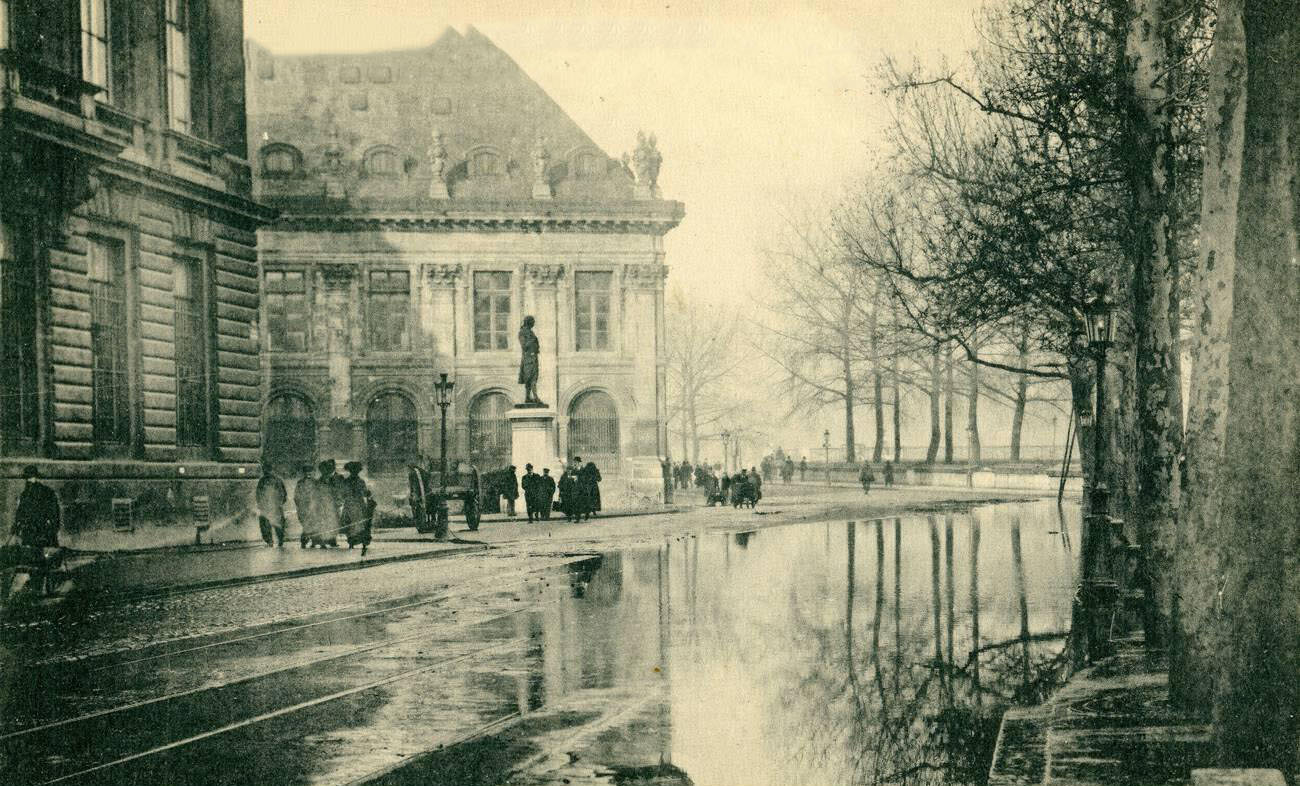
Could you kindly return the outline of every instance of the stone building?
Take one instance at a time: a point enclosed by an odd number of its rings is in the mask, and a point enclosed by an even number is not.
[[[444,371],[455,380],[455,399],[449,414],[449,452],[488,468],[508,464],[511,438],[504,412],[522,400],[517,333],[524,315],[535,315],[542,349],[539,395],[558,412],[555,455],[593,457],[606,471],[627,473],[637,457],[657,457],[665,452],[663,236],[682,219],[683,205],[660,198],[656,184],[660,158],[652,138],[641,138],[634,154],[620,162],[607,155],[501,50],[472,27],[463,35],[450,28],[426,48],[362,54],[282,56],[248,44],[249,124],[256,197],[282,211],[279,219],[258,234],[265,293],[264,332],[270,368],[265,440],[268,453],[285,466],[318,456],[365,459],[374,474],[400,469],[419,454],[436,455],[440,437],[433,382]]]
[[[217,526],[241,517],[257,470],[262,382],[258,353],[256,228],[273,214],[252,202],[244,114],[241,0],[85,0],[55,3],[44,0],[0,0],[0,370],[0,521],[9,526],[24,464],[35,464],[62,493],[67,540],[80,545],[126,532],[137,546],[176,538],[192,524]],[[180,524],[182,532],[155,526]]]

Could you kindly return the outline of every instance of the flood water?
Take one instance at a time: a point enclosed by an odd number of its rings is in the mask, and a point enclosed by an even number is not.
[[[703,533],[650,549],[605,555],[577,597],[547,607],[542,619],[541,688],[549,696],[622,683],[639,683],[658,668],[663,701],[629,730],[611,733],[583,754],[610,768],[669,762],[677,782],[714,786],[728,784],[983,783],[1001,712],[1012,703],[1034,703],[1061,677],[1074,588],[1079,509],[1059,510],[1053,502],[986,506],[967,512],[769,528],[739,534]],[[535,783],[583,782],[568,776],[602,770],[596,766],[520,780]]]
[[[709,530],[588,558],[550,555],[552,566],[493,582],[445,603],[397,605],[393,612],[322,623],[285,636],[252,636],[209,650],[201,648],[111,670],[76,668],[58,678],[43,678],[46,721],[68,706],[81,713],[140,701],[136,706],[30,734],[0,736],[0,771],[27,773],[26,781],[116,784],[370,783],[543,786],[646,783],[709,786],[983,783],[1001,713],[1008,705],[1038,701],[1062,675],[1075,578],[1079,509],[1034,502],[871,520],[774,526],[748,532]],[[351,579],[373,583],[398,575],[424,583],[439,575],[437,561],[359,571]],[[534,568],[543,558],[522,552],[482,558]]]

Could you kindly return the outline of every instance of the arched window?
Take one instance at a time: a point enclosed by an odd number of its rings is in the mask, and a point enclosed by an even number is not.
[[[511,451],[511,427],[504,414],[512,406],[509,398],[502,392],[486,392],[476,397],[470,404],[467,420],[470,458],[483,472],[509,466]]]
[[[269,177],[288,177],[298,172],[301,166],[301,155],[297,149],[289,145],[283,144],[274,144],[263,147],[261,154],[263,175]]]
[[[365,170],[367,174],[378,176],[394,176],[400,172],[400,164],[397,152],[391,148],[384,147],[375,149],[368,153],[365,158]]]
[[[471,152],[468,162],[468,172],[471,177],[477,177],[494,176],[502,174],[501,156],[494,150],[489,148],[481,148]]]
[[[414,405],[406,396],[394,391],[376,395],[368,407],[366,425],[369,472],[373,474],[400,470],[418,459],[418,422]]]
[[[607,460],[617,457],[619,453],[619,426],[617,412],[613,399],[603,391],[592,390],[581,394],[571,404],[569,414],[569,456],[583,456],[584,461],[593,456]]]
[[[297,476],[297,470],[301,465],[314,463],[316,454],[317,425],[312,406],[308,400],[298,394],[278,394],[268,402],[264,436],[263,455],[284,476]]]

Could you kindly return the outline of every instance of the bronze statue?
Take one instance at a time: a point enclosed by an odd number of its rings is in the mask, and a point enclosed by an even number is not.
[[[530,315],[525,317],[518,335],[519,344],[521,351],[521,359],[518,382],[525,386],[525,404],[542,404],[537,392],[540,346],[538,339],[533,331],[535,319]]]

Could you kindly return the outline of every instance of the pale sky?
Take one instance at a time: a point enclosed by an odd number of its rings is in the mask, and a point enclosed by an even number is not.
[[[448,24],[462,30],[471,23],[514,59],[612,157],[632,148],[639,128],[657,134],[664,161],[659,183],[665,197],[685,202],[687,217],[665,240],[671,282],[712,297],[743,295],[759,280],[759,249],[775,219],[777,205],[794,201],[827,202],[859,180],[882,147],[883,102],[873,91],[874,70],[884,55],[958,60],[975,44],[974,15],[980,0],[812,0],[808,2],[601,2],[430,2],[426,0],[246,0],[247,35],[278,53],[361,51],[419,46],[432,42]]]

